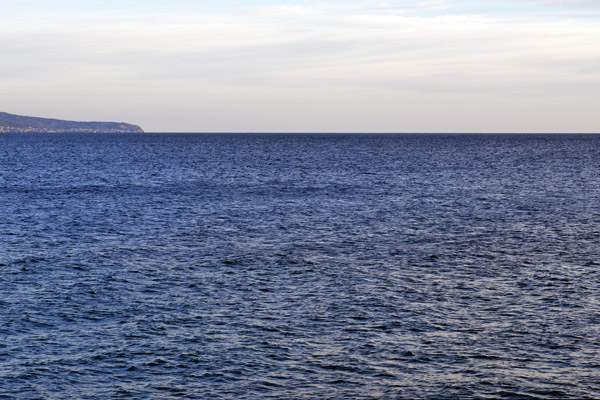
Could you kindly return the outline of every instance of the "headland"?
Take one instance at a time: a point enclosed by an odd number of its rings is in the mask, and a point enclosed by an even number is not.
[[[13,132],[17,133],[32,132],[55,133],[75,132],[96,133],[108,133],[112,132],[125,133],[144,133],[143,129],[139,126],[121,122],[82,122],[24,116],[0,112],[0,132]]]

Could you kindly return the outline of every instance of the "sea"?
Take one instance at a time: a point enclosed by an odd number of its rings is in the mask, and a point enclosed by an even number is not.
[[[0,399],[465,399],[600,398],[600,135],[390,134],[32,134],[0,134]]]

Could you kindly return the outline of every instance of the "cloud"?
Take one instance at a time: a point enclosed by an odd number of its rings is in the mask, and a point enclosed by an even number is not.
[[[532,110],[547,108],[547,98],[553,96],[566,107],[573,107],[573,98],[588,102],[600,88],[600,73],[596,67],[600,28],[595,20],[574,20],[570,18],[538,18],[534,14],[508,15],[456,10],[457,4],[449,1],[417,1],[412,2],[346,3],[302,3],[203,9],[191,8],[183,14],[180,10],[96,10],[68,9],[0,15],[0,45],[5,61],[0,66],[0,82],[4,88],[25,88],[24,93],[52,93],[55,89],[72,97],[87,95],[90,106],[123,108],[121,102],[138,103],[154,112],[177,114],[181,130],[229,112],[244,116],[249,130],[261,130],[258,116],[267,114],[265,110],[279,110],[290,121],[298,121],[302,111],[320,115],[314,126],[335,127],[335,112],[329,120],[317,110],[343,104],[345,109],[369,107],[375,103],[381,108],[372,111],[373,119],[399,121],[385,104],[406,106],[413,99],[421,99],[423,106],[413,112],[426,122],[426,104],[438,106],[445,101],[455,103],[456,112],[467,119],[469,108],[478,102],[508,104],[528,98]],[[15,93],[0,94],[0,104],[15,104]],[[214,120],[211,130],[227,130],[227,122]],[[153,118],[148,124],[167,129]],[[66,97],[60,105],[71,104]],[[189,111],[184,117],[179,110]]]

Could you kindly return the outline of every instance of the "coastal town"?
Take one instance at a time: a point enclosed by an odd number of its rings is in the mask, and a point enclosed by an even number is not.
[[[0,133],[72,133],[76,132],[81,133],[119,133],[132,132],[129,129],[109,128],[94,129],[90,128],[72,128],[62,129],[58,128],[22,127],[6,126],[0,125]]]

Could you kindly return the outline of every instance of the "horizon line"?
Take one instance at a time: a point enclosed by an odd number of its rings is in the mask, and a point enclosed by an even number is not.
[[[511,132],[441,132],[412,132],[408,131],[404,132],[372,132],[350,131],[346,132],[342,131],[145,131],[143,132],[133,132],[137,134],[225,134],[329,134],[333,135],[354,134],[358,135],[363,134],[388,135],[437,135],[441,134],[448,135],[499,135],[520,135],[518,134],[541,135],[599,135],[600,131],[596,132],[538,132],[531,131]]]

